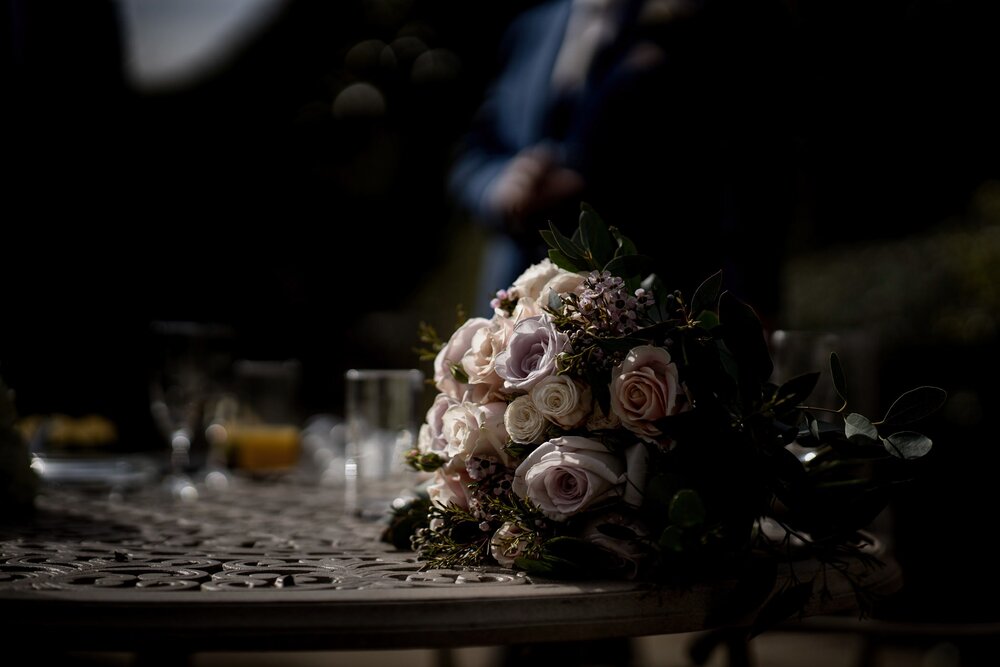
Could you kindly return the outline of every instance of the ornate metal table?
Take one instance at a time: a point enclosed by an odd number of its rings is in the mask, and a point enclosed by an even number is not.
[[[378,541],[383,524],[344,513],[342,490],[288,480],[236,480],[224,494],[204,495],[195,502],[168,501],[153,490],[113,497],[68,487],[48,487],[38,496],[34,518],[0,525],[0,604],[7,632],[23,641],[46,642],[57,636],[63,650],[319,650],[448,647],[637,636],[701,630],[708,626],[707,610],[736,583],[676,590],[624,581],[569,582],[545,580],[502,569],[428,570],[413,555]],[[807,613],[849,610],[856,604],[849,585],[833,581],[829,598],[817,602]],[[882,589],[898,587],[899,571],[890,563],[880,574]]]

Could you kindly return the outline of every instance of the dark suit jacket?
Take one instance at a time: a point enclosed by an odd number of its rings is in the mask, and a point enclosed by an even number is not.
[[[782,111],[789,84],[783,77],[784,16],[776,2],[743,0],[705,0],[682,2],[627,0],[623,28],[611,45],[594,58],[582,93],[559,100],[548,85],[570,13],[571,0],[551,0],[526,11],[511,24],[502,47],[503,70],[490,89],[450,171],[450,186],[455,199],[482,223],[501,230],[502,224],[483,205],[483,194],[509,158],[525,147],[540,143],[551,143],[585,179],[586,189],[581,199],[593,205],[609,224],[618,226],[659,263],[658,271],[667,283],[688,292],[715,270],[726,270],[726,284],[765,311],[775,309],[782,234],[792,207],[790,162],[791,134]],[[546,227],[549,220],[565,228],[575,228],[580,198],[540,214],[533,227]],[[533,230],[528,237],[515,239],[527,261],[538,261],[538,236]]]

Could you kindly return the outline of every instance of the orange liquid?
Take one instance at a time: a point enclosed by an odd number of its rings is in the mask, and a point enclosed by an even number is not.
[[[277,470],[290,468],[297,464],[300,453],[300,432],[297,427],[289,425],[233,425],[228,430],[228,441],[231,454],[237,468],[252,471]]]

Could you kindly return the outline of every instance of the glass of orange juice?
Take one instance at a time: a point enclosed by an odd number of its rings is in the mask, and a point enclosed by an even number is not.
[[[301,365],[295,360],[244,360],[234,363],[234,389],[229,414],[223,419],[226,457],[230,467],[253,474],[289,471],[299,463],[301,433],[300,420],[298,416],[297,397]]]

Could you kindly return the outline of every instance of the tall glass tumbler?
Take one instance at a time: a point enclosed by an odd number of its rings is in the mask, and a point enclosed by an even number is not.
[[[415,446],[422,413],[424,385],[424,375],[419,369],[351,369],[346,372],[346,423],[347,431],[345,469],[348,509],[363,515],[380,516],[389,510],[393,499],[418,479],[405,464],[405,454]]]

